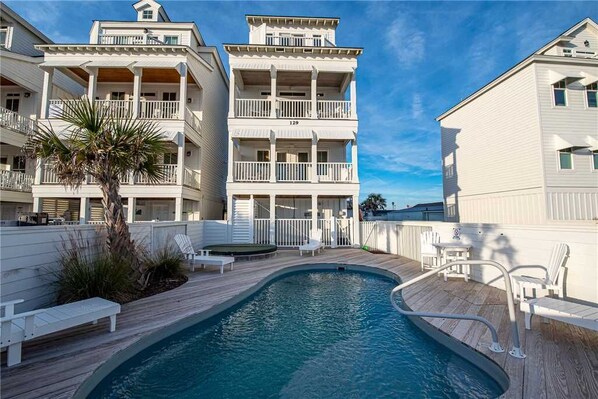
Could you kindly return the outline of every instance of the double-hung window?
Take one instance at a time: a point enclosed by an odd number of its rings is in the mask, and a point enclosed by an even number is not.
[[[587,86],[586,87],[587,108],[594,108],[598,107],[598,83],[595,82]]]
[[[572,152],[569,148],[565,150],[560,150],[558,151],[559,161],[559,166],[560,170],[572,170],[573,168]]]
[[[562,80],[558,82],[557,82],[552,85],[553,89],[554,105],[557,106],[566,106],[567,101],[566,96],[566,83],[565,79]]]
[[[164,36],[164,44],[169,45],[178,45],[179,43],[179,37],[175,35],[166,35],[168,36]]]

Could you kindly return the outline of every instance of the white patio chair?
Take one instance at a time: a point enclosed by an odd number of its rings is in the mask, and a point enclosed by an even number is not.
[[[540,289],[552,291],[562,298],[563,290],[563,272],[566,259],[568,256],[569,249],[567,245],[563,243],[558,243],[554,245],[546,269],[546,274],[545,278],[540,278],[528,276],[512,276],[513,285],[517,284],[519,289],[514,291],[515,297],[519,292],[519,299],[524,302],[525,298],[525,292],[526,288],[539,290]]]
[[[304,244],[299,246],[300,255],[301,257],[304,251],[308,252],[311,251],[313,257],[316,251],[321,252],[322,248],[322,229],[317,230],[313,230],[311,231],[309,240]]]
[[[220,273],[223,274],[224,266],[228,264],[230,265],[230,270],[233,271],[235,258],[227,256],[211,256],[209,250],[201,250],[196,252],[193,248],[190,237],[183,234],[177,234],[174,238],[181,251],[189,262],[190,271],[194,271],[196,264],[200,264],[204,270],[206,265],[214,265],[220,267]]]
[[[432,269],[436,267],[440,266],[440,255],[438,249],[432,244],[440,242],[440,237],[438,233],[433,231],[426,231],[421,233],[420,240],[420,253],[421,271],[424,271],[424,269]],[[431,260],[431,262],[429,265],[425,263],[426,258]]]

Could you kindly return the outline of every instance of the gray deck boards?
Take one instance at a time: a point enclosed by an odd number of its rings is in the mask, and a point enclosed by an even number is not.
[[[7,369],[3,353],[0,380],[2,398],[70,398],[86,378],[112,355],[158,329],[217,305],[254,286],[271,273],[289,266],[314,263],[342,263],[372,266],[392,271],[406,281],[420,274],[419,262],[391,255],[376,255],[357,249],[325,250],[322,255],[299,257],[297,251],[281,251],[277,257],[236,263],[234,272],[225,271],[223,276],[216,267],[191,273],[189,282],[174,290],[126,304],[117,319],[117,332],[108,333],[108,323],[106,319],[97,325],[87,325],[23,344],[23,364]],[[495,360],[509,375],[511,384],[504,398],[598,398],[598,333],[556,321],[544,324],[539,317],[534,319],[531,332],[524,329],[523,314],[517,310],[523,349],[527,356],[525,360],[515,359],[505,353],[495,354],[486,349],[491,341],[489,332],[481,323],[447,319],[425,319],[435,326]],[[509,322],[505,292],[476,282],[465,283],[462,279],[452,279],[445,283],[442,278],[434,276],[406,289],[403,294],[406,303],[415,310],[477,314],[487,318],[499,327],[500,342],[508,350],[512,345],[509,333]]]

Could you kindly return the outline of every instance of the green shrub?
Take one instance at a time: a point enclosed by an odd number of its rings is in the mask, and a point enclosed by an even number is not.
[[[164,247],[153,254],[146,254],[144,257],[143,262],[146,272],[149,276],[150,281],[154,282],[169,279],[177,278],[183,275],[183,268],[184,258],[180,251],[168,247]]]

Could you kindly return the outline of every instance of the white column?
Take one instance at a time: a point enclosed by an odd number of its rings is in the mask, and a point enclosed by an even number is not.
[[[359,181],[358,176],[358,161],[357,144],[357,140],[353,139],[351,143],[352,144],[351,149],[352,174],[352,180],[353,182],[357,182]]]
[[[234,180],[234,139],[231,137],[229,137],[228,144],[228,153],[227,174],[227,182],[233,182]]]
[[[357,119],[356,102],[356,75],[354,70],[351,77],[350,88],[351,113],[351,118],[353,119]]]
[[[255,203],[254,196],[250,194],[249,211],[249,243],[254,243],[254,234],[255,214],[254,216],[255,208]]]
[[[277,88],[277,72],[276,68],[272,65],[270,70],[271,82],[271,112],[270,117],[272,118],[276,118],[277,114],[276,115],[276,110]]]
[[[175,221],[182,221],[183,203],[183,198],[181,197],[176,197],[175,200]]]
[[[318,183],[317,162],[317,143],[318,141],[317,136],[314,132],[313,138],[312,136],[311,152],[312,174],[311,179],[312,183]]]
[[[180,64],[179,72],[180,74],[179,100],[179,118],[177,119],[184,120],[185,118],[185,112],[187,96],[187,68],[186,64]]]
[[[136,207],[136,198],[134,197],[128,197],[127,200],[127,223],[132,223],[135,221]]]
[[[337,221],[335,216],[332,216],[330,220],[331,238],[331,248],[336,248],[338,243],[338,242]]]
[[[270,221],[269,230],[269,240],[270,244],[275,245],[276,243],[276,226],[275,228],[276,220],[276,196],[272,194],[271,194],[269,199],[270,199],[269,209],[270,209],[269,217]]]
[[[227,197],[227,221],[229,225],[232,223],[233,207],[233,196],[232,194],[228,194]]]
[[[142,68],[134,68],[134,78],[133,85],[134,83],[133,96],[133,103],[132,114],[133,118],[138,118],[140,114],[140,100],[141,94],[142,72]]]
[[[312,231],[317,230],[318,228],[318,197],[316,194],[312,194],[311,199],[312,220]]]
[[[183,185],[184,172],[185,162],[184,163],[185,157],[185,138],[183,134],[179,132],[178,134],[177,151],[177,175],[176,177],[177,185]]]
[[[89,101],[92,102],[95,100],[97,88],[98,69],[96,68],[89,68],[89,78],[88,83],[87,96]]]
[[[42,177],[43,171],[43,166],[42,161],[40,158],[36,158],[35,162],[36,164],[35,169],[34,184],[37,185],[41,184]]]
[[[233,68],[231,66],[230,70],[229,83],[229,112],[228,117],[230,118],[234,118],[235,116],[235,95],[236,93],[235,76]]]
[[[32,211],[35,212],[42,212],[43,207],[42,206],[42,198],[38,197],[34,197],[33,200],[33,204]]]
[[[49,68],[44,70],[44,76],[42,92],[41,104],[40,115],[40,119],[46,119],[48,116],[49,101],[52,97],[53,79],[54,68]]]
[[[353,209],[353,218],[352,216],[353,223],[351,237],[352,243],[354,247],[360,247],[360,233],[359,210],[359,199],[358,195],[352,195]]]
[[[312,119],[316,119],[318,118],[317,111],[317,79],[318,73],[317,69],[313,68],[311,76],[311,117]]]
[[[277,179],[276,174],[276,139],[273,133],[271,134],[270,143],[270,182],[275,183]]]
[[[90,202],[88,197],[81,197],[80,200],[79,221],[80,224],[86,224],[89,218],[89,202]]]

